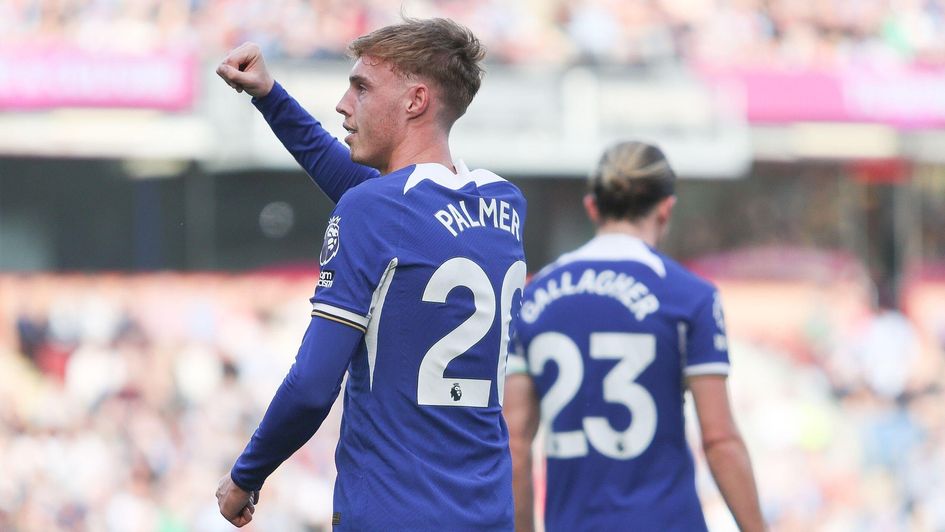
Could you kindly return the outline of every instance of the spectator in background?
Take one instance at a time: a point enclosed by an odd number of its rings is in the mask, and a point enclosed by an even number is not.
[[[577,62],[607,65],[725,64],[730,65],[832,68],[853,64],[945,64],[945,10],[940,2],[819,2],[788,0],[657,0],[648,2],[605,0],[439,2],[432,0],[415,0],[406,4],[407,12],[427,16],[442,16],[467,21],[488,47],[493,61],[517,64],[539,63],[564,66]],[[391,23],[402,4],[400,0],[291,0],[279,2],[235,2],[231,0],[103,2],[51,2],[40,0],[0,3],[0,48],[68,46],[98,52],[140,52],[188,49],[212,58],[246,40],[258,42],[269,58],[318,59],[342,59],[346,44],[369,28]]]
[[[910,320],[898,310],[892,288],[880,283],[875,294],[874,308],[851,354],[858,364],[865,384],[875,393],[888,400],[894,400],[902,395],[907,389],[908,380],[919,357],[920,348],[918,335]]]

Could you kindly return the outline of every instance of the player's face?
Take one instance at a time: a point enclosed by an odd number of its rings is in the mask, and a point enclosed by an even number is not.
[[[405,132],[406,119],[402,104],[408,88],[405,78],[394,72],[388,63],[369,56],[362,56],[355,64],[349,76],[349,87],[336,106],[336,111],[344,116],[344,127],[349,133],[344,140],[351,149],[351,158],[355,162],[376,168],[382,172],[389,171],[388,165],[394,148],[400,143]]]

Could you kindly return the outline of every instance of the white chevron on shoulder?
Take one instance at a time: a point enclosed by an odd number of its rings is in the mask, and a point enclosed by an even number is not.
[[[487,170],[479,169],[470,171],[461,159],[453,163],[457,170],[455,174],[443,165],[436,163],[425,163],[417,164],[414,170],[405,182],[403,193],[406,193],[424,180],[429,180],[439,185],[456,191],[472,181],[479,187],[496,182],[506,181],[503,178]]]

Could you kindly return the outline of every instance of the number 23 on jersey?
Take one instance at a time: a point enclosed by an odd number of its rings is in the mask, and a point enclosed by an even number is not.
[[[603,401],[621,405],[630,411],[632,418],[630,426],[624,431],[614,430],[606,416],[583,417],[581,429],[554,433],[554,422],[559,414],[574,398],[580,389],[584,376],[584,363],[579,348],[571,338],[559,332],[545,332],[534,338],[528,348],[531,374],[538,376],[545,372],[547,362],[554,361],[558,367],[558,377],[541,400],[542,417],[549,428],[546,452],[550,458],[576,458],[588,455],[588,443],[601,454],[617,460],[631,459],[643,453],[653,441],[657,424],[657,411],[655,402],[649,391],[634,380],[655,360],[656,338],[650,334],[607,332],[595,332],[590,335],[589,354],[591,359],[615,359],[619,361],[603,379]]]

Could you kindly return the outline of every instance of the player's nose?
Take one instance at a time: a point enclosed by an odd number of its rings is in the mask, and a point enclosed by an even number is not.
[[[346,92],[338,102],[335,108],[336,112],[343,115],[346,118],[351,116],[351,108],[348,102],[348,92]]]

